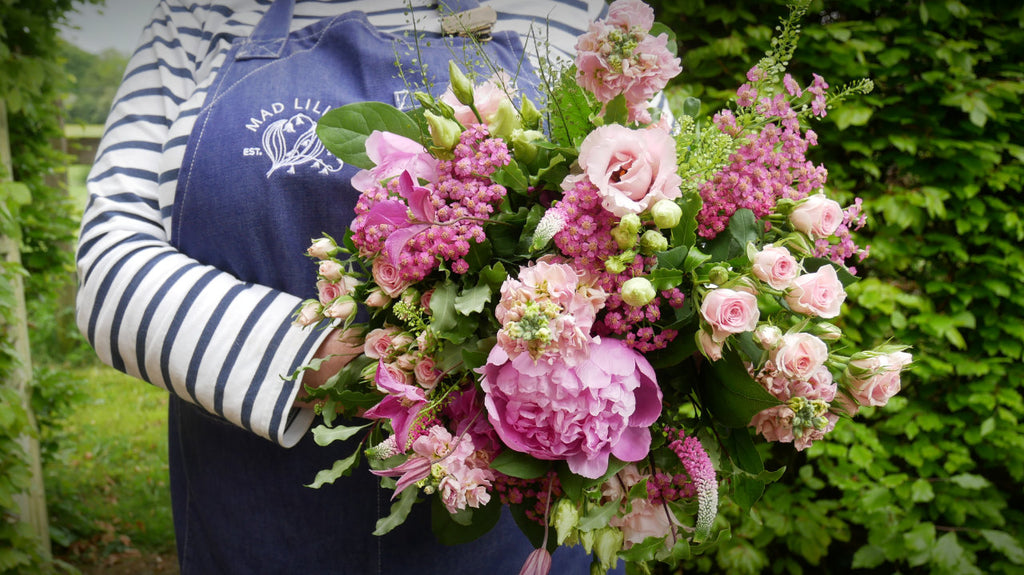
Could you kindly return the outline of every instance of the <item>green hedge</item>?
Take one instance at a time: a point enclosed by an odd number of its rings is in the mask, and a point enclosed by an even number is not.
[[[829,168],[829,191],[846,200],[862,197],[870,217],[859,243],[871,244],[871,257],[858,267],[866,278],[851,293],[844,328],[867,344],[891,338],[914,346],[915,364],[904,380],[902,396],[881,410],[863,410],[854,423],[842,422],[829,439],[800,455],[781,445],[770,450],[776,464],[788,466],[784,480],[770,487],[750,518],[727,506],[734,521],[732,541],[691,569],[737,573],[869,572],[1014,573],[1024,572],[1024,436],[1020,422],[1024,415],[1024,253],[1024,120],[1020,100],[1024,89],[1024,8],[1000,1],[814,0],[790,69],[801,84],[818,72],[834,87],[868,76],[875,82],[874,92],[847,102],[814,127],[821,143],[811,157]],[[773,27],[788,12],[782,4],[745,0],[726,3],[668,0],[654,3],[661,19],[677,33],[684,69],[673,95],[701,97],[706,108],[719,109],[768,45]]]

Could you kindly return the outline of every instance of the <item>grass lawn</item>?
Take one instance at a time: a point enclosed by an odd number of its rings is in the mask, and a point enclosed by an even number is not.
[[[166,425],[167,393],[105,367],[82,368],[74,373],[83,380],[80,397],[58,431],[61,437],[58,451],[45,465],[44,476],[56,556],[75,565],[139,555],[162,554],[169,557],[174,553],[174,540],[168,488]]]

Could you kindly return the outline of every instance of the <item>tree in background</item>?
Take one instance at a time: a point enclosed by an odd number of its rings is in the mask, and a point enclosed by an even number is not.
[[[63,101],[65,122],[100,125],[104,124],[115,94],[127,64],[128,57],[116,49],[107,49],[95,55],[69,43],[62,43],[61,56],[65,61],[65,69],[74,82],[73,89]]]
[[[818,72],[835,87],[868,76],[877,86],[871,94],[848,101],[814,126],[822,143],[810,156],[830,167],[828,186],[846,198],[863,197],[870,219],[858,243],[871,245],[871,257],[857,267],[867,278],[850,291],[848,329],[867,344],[891,338],[914,345],[915,366],[904,380],[904,391],[885,408],[860,412],[865,425],[844,425],[802,454],[778,444],[771,452],[774,463],[787,469],[784,479],[768,488],[749,518],[733,512],[733,537],[715,555],[686,569],[735,573],[845,573],[849,572],[1020,573],[1024,568],[1024,433],[1020,424],[1024,416],[1024,252],[1024,150],[1021,96],[1024,91],[1024,8],[997,1],[917,0],[813,0],[790,71],[803,84]],[[697,0],[655,0],[660,19],[675,30],[684,64],[677,95],[701,97],[705,111],[719,109],[768,45],[774,23],[788,12],[782,3],[744,0],[722,4]]]

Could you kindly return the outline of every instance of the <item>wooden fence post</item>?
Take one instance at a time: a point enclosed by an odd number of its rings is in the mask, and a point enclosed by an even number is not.
[[[32,368],[27,325],[27,318],[22,277],[18,275],[12,279],[15,305],[13,325],[9,331],[14,336],[12,344],[21,361],[12,374],[10,380],[1,384],[16,389],[25,407],[32,432],[18,439],[25,452],[32,478],[29,490],[15,497],[21,520],[29,523],[39,539],[41,555],[48,560],[52,558],[47,511],[38,438],[35,434],[37,427],[30,403]],[[5,100],[0,99],[0,163],[8,176],[12,174],[11,153]],[[20,247],[15,239],[0,235],[0,254],[6,261],[20,266]]]

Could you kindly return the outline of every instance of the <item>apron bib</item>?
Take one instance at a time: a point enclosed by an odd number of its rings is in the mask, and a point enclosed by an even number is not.
[[[172,244],[197,260],[229,272],[245,281],[263,284],[306,298],[315,296],[315,264],[304,254],[310,240],[326,232],[340,238],[351,220],[358,193],[348,183],[357,170],[338,161],[315,138],[315,123],[325,111],[352,102],[378,100],[401,107],[411,96],[395,65],[396,56],[404,60],[406,73],[420,69],[409,61],[417,54],[412,38],[381,33],[361,13],[350,12],[289,34],[294,0],[276,0],[248,39],[236,40],[210,90],[191,134],[179,175],[173,210]],[[459,547],[444,547],[430,533],[429,505],[420,504],[403,526],[380,538],[372,535],[377,518],[388,515],[391,497],[364,468],[316,491],[308,487],[317,472],[352,452],[354,445],[326,448],[314,445],[310,433],[295,447],[287,450],[202,411],[190,403],[172,395],[169,415],[171,487],[178,552],[183,574],[222,574],[517,573],[532,548],[505,511],[499,525],[483,538]],[[420,45],[419,55],[433,74],[435,97],[447,85],[448,41],[461,59],[463,39],[434,36]],[[509,71],[518,69],[522,47],[515,33],[498,33],[486,46],[492,60]],[[555,573],[589,573],[589,560],[577,549],[555,553]]]

